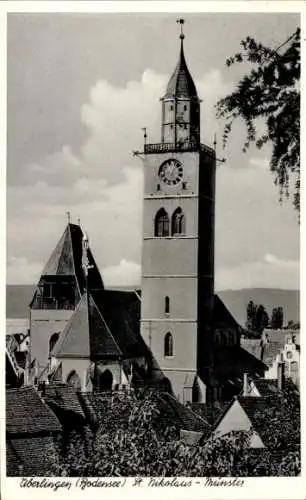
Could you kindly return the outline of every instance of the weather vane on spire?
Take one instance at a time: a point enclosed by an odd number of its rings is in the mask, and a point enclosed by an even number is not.
[[[185,20],[181,18],[176,21],[179,25],[180,23],[181,29],[180,38],[182,41],[185,37],[184,33],[183,32],[183,26],[185,22]]]

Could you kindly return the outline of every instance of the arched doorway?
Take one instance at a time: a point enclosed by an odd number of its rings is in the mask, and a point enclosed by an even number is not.
[[[99,375],[98,383],[99,389],[99,391],[110,391],[112,388],[113,380],[113,376],[110,370],[108,369],[106,369],[103,373]]]
[[[73,387],[76,392],[80,392],[81,390],[81,382],[80,378],[76,372],[75,370],[74,370],[70,372],[67,378],[67,383],[71,386]]]

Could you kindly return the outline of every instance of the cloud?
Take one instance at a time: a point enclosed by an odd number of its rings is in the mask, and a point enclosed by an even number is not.
[[[141,269],[140,265],[138,263],[132,262],[122,259],[118,266],[111,266],[103,269],[102,274],[104,283],[107,287],[128,286],[133,286],[137,287],[140,283]]]

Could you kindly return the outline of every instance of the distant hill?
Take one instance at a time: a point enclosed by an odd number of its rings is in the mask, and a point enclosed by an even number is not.
[[[29,305],[33,297],[35,289],[35,285],[6,285],[6,318],[27,318],[29,314]]]
[[[244,325],[246,320],[246,308],[249,300],[253,300],[257,305],[262,304],[267,310],[270,316],[272,311],[273,307],[282,306],[284,310],[284,325],[290,320],[299,321],[299,291],[295,290],[269,289],[267,288],[256,288],[252,289],[228,290],[217,292],[217,293],[239,324]],[[6,310],[7,318],[28,318],[28,307],[32,299],[35,289],[35,285],[7,285]],[[132,287],[115,287],[124,290],[134,289]]]

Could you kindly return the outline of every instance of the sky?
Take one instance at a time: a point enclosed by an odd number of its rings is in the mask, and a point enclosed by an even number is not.
[[[106,286],[130,286],[140,284],[141,269],[143,172],[141,159],[133,157],[132,151],[141,149],[143,141],[141,127],[148,127],[148,142],[160,142],[161,97],[177,62],[179,53],[179,28],[175,21],[182,14],[9,14],[7,46],[7,284],[36,284],[45,263],[67,225],[67,211],[71,212],[71,223],[80,218],[82,228],[88,232],[91,247]],[[221,150],[223,122],[216,120],[214,104],[232,90],[247,68],[242,65],[228,69],[225,64],[226,58],[239,51],[239,41],[249,35],[272,47],[277,47],[295,30],[300,21],[297,14],[264,13],[230,14],[223,13],[195,14],[186,13],[185,18],[185,56],[202,102],[201,121],[201,141],[211,146],[216,132],[218,140],[217,153],[220,158],[225,157],[226,162],[217,166],[216,191],[215,284],[217,290],[259,287],[299,288],[299,224],[290,200],[279,204],[279,194],[268,167],[271,150],[269,145],[260,151],[253,147],[246,154],[242,152],[245,130],[242,123],[237,123],[225,151]]]

